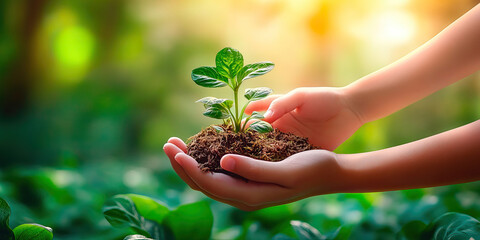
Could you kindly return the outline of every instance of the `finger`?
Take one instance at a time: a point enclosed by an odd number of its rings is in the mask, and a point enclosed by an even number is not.
[[[285,95],[278,98],[272,101],[267,111],[264,115],[265,116],[264,120],[272,123],[286,114],[294,110],[299,107],[303,104],[305,94],[303,92],[294,90]]]
[[[249,206],[261,206],[270,203],[277,202],[280,200],[289,199],[291,195],[291,191],[288,189],[275,184],[255,182],[256,181],[246,181],[223,174],[217,173],[210,174],[202,172],[196,165],[194,159],[185,154],[178,153],[175,158],[195,183],[204,191],[201,192],[207,192],[219,198],[231,201],[237,201]]]
[[[181,165],[180,166],[176,160],[175,161],[175,156],[179,153],[183,153],[183,151],[175,145],[171,143],[166,143],[163,148],[170,160],[170,162],[174,170],[181,179],[185,182],[193,189],[198,191],[200,189],[194,181],[186,174]]]
[[[278,162],[272,162],[254,159],[249,157],[233,154],[229,154],[222,157],[220,164],[222,168],[228,171],[232,172],[241,176],[247,179],[252,180],[258,182],[267,183],[271,183],[276,184],[282,186],[285,184],[285,180],[286,172]]]
[[[174,158],[175,154],[182,153],[182,150],[172,143],[168,143],[164,145],[164,150],[169,157],[172,167],[182,180],[186,182],[193,190],[200,191],[202,190],[185,172],[179,164]],[[252,211],[258,209],[254,207],[248,206],[240,202],[223,199],[215,196],[207,192],[202,191],[205,195],[217,201],[225,203],[243,210],[248,211]]]
[[[179,138],[175,137],[171,137],[168,141],[168,143],[171,143],[175,145],[185,153],[187,153],[187,147],[185,143]]]
[[[270,105],[272,101],[280,97],[282,95],[273,95],[266,97],[266,98],[249,103],[245,110],[245,113],[251,115],[253,111],[263,111],[267,110]]]

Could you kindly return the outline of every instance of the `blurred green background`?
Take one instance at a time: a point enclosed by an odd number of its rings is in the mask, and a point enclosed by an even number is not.
[[[195,0],[116,0],[90,1],[2,0],[0,6],[0,195],[8,201],[12,208],[11,226],[27,222],[37,222],[53,228],[55,239],[122,239],[124,233],[110,227],[102,215],[101,208],[105,200],[115,194],[131,192],[154,197],[172,207],[206,198],[202,194],[190,190],[172,170],[162,148],[168,137],[177,136],[185,140],[213,122],[202,116],[203,107],[193,102],[204,96],[230,97],[228,89],[206,89],[196,86],[190,78],[191,69],[214,64],[214,56],[222,47],[231,46],[243,53],[246,63],[269,60],[277,64],[272,73],[249,82],[247,87],[268,86],[276,93],[285,93],[297,87],[320,86],[343,86],[396,60],[425,42],[475,5],[475,0],[440,1],[428,0],[304,0],[255,0],[233,1]],[[273,236],[279,228],[291,219],[306,221],[322,231],[329,232],[341,225],[352,224],[354,239],[388,239],[405,223],[412,220],[428,221],[448,211],[464,212],[478,219],[480,215],[480,184],[478,182],[437,188],[366,194],[338,194],[316,197],[291,204],[250,213],[243,212],[223,204],[211,201],[215,219],[212,239],[261,239]],[[365,125],[336,151],[340,153],[364,152],[403,144],[472,122],[480,116],[480,74],[477,73],[414,104],[388,117]]]

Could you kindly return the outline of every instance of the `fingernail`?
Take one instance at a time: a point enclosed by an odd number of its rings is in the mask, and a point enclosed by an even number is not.
[[[182,166],[182,161],[180,159],[180,155],[183,153],[179,153],[175,155],[174,158],[176,162]]]
[[[221,160],[221,167],[226,170],[229,171],[233,171],[235,167],[235,160],[232,158],[226,157]]]
[[[273,115],[273,111],[269,109],[269,111],[268,109],[264,115],[265,118],[268,118],[272,116]]]

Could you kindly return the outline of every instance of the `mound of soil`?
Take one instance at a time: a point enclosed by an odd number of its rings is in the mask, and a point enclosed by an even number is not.
[[[296,153],[308,150],[317,149],[321,149],[308,143],[308,139],[297,136],[291,133],[283,133],[276,129],[268,133],[259,133],[255,131],[248,131],[244,133],[235,133],[230,126],[221,125],[224,131],[218,131],[211,126],[205,129],[188,139],[187,149],[190,156],[197,160],[200,170],[207,172],[218,172],[232,175],[236,175],[224,170],[220,166],[221,157],[227,154],[238,154],[267,161],[280,161]]]

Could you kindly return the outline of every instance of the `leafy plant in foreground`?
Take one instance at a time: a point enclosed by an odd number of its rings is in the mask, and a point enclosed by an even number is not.
[[[23,224],[16,227],[12,230],[9,225],[9,219],[11,212],[10,206],[8,204],[4,199],[0,198],[0,239],[3,240],[52,240],[53,238],[52,229],[48,227],[39,224],[31,223]]]
[[[412,221],[404,225],[400,231],[396,235],[396,239],[407,240],[429,239],[436,240],[454,239],[463,240],[480,239],[480,222],[474,218],[465,214],[453,212],[449,212],[440,216],[427,225],[421,221],[417,220]],[[341,226],[335,231],[329,234],[322,234],[319,230],[304,222],[298,221],[291,221],[289,226],[291,229],[286,229],[285,233],[293,230],[293,234],[288,235],[283,233],[276,234],[271,240],[340,240],[349,239],[352,230],[352,226]],[[351,237],[354,239],[355,235]]]
[[[106,202],[103,208],[103,212],[106,219],[113,227],[122,228],[128,228],[136,234],[125,237],[125,240],[144,239],[148,239],[161,240],[165,239],[190,240],[202,240],[210,238],[211,231],[213,224],[213,215],[207,202],[199,202],[183,205],[172,211],[162,204],[148,197],[134,194],[121,194],[113,197]]]
[[[246,125],[249,120],[258,119],[254,122],[248,128],[262,133],[274,130],[269,123],[259,120],[264,118],[262,114],[258,112],[254,112],[249,116],[245,116],[245,107],[252,101],[259,100],[269,95],[273,91],[265,87],[246,89],[244,96],[248,101],[240,110],[238,96],[239,88],[245,80],[266,74],[272,70],[275,65],[271,62],[262,62],[245,65],[242,54],[238,50],[227,47],[218,52],[215,59],[216,67],[200,67],[193,70],[191,76],[193,81],[197,84],[204,87],[213,88],[228,86],[233,90],[233,94],[234,100],[224,99],[220,99],[212,97],[206,97],[199,100],[197,102],[203,103],[206,110],[203,114],[208,117],[219,119],[223,119],[226,125],[232,125],[234,132],[242,132],[247,130]],[[221,128],[216,127],[220,132]]]

